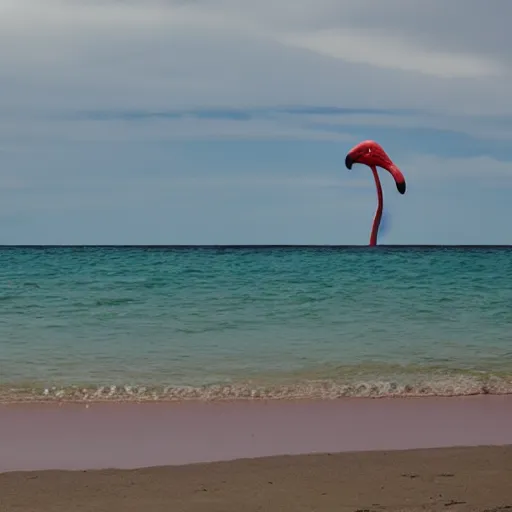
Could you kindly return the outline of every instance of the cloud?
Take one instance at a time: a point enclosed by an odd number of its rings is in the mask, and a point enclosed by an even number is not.
[[[160,109],[206,106],[320,105],[365,108],[420,108],[457,113],[490,114],[512,113],[509,89],[511,58],[505,50],[511,43],[508,29],[500,30],[512,9],[506,1],[494,2],[493,9],[475,1],[454,0],[449,6],[434,0],[426,5],[419,0],[376,2],[340,0],[264,0],[260,2],[218,0],[189,2],[135,1],[73,2],[58,0],[14,2],[5,0],[0,15],[1,107],[13,109],[97,108]]]
[[[506,73],[506,68],[491,59],[479,58],[477,56],[430,50],[409,45],[407,41],[385,34],[379,36],[379,45],[375,46],[375,36],[370,32],[366,33],[351,29],[318,31],[304,35],[292,35],[283,37],[283,41],[291,45],[306,49],[349,62],[362,63],[377,67],[417,72],[423,74],[449,78],[465,78],[496,77]]]
[[[0,136],[3,141],[3,151],[21,150],[22,141],[29,143],[59,141],[63,143],[101,141],[105,143],[124,141],[129,142],[195,140],[290,140],[301,141],[310,140],[338,142],[347,147],[355,144],[358,139],[376,138],[395,154],[417,152],[451,156],[455,155],[468,156],[488,155],[503,160],[510,160],[509,144],[512,139],[512,116],[462,116],[431,113],[426,111],[360,108],[304,105],[300,106],[271,106],[251,108],[230,108],[198,107],[191,109],[125,109],[75,110],[19,115],[0,114]]]

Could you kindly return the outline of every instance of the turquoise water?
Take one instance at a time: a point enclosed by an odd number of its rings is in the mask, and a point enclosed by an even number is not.
[[[61,248],[0,248],[0,396],[1,400],[208,399],[260,397],[276,398],[499,393],[512,392],[512,248],[127,248],[65,247]]]

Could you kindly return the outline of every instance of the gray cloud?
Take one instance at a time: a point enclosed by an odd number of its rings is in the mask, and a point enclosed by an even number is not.
[[[512,103],[509,92],[511,34],[505,27],[512,8],[505,0],[485,3],[468,0],[439,1],[389,0],[380,2],[337,0],[263,0],[256,2],[241,0],[220,0],[184,2],[147,0],[90,2],[51,0],[43,2],[6,0],[0,8],[0,108],[20,110],[87,108],[164,108],[221,105],[243,106],[289,104],[340,105],[346,107],[422,108],[457,113],[512,113]]]

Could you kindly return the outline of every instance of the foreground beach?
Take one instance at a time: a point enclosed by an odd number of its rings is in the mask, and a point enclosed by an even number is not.
[[[24,511],[90,511],[229,511],[458,510],[501,511],[512,507],[512,395],[453,398],[385,399],[348,399],[312,402],[259,401],[210,403],[2,404],[0,408],[0,511]]]
[[[75,512],[98,511],[121,512],[145,511],[215,512],[288,511],[292,512],[351,511],[478,511],[497,512],[512,510],[512,447],[478,447],[382,452],[369,452],[277,457],[193,465],[130,470],[60,471],[5,473],[0,475],[0,511],[5,512]]]

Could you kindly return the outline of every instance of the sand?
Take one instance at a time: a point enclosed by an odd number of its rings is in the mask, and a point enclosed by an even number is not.
[[[0,471],[52,469],[98,469],[113,467],[124,469],[269,456],[368,450],[382,450],[512,444],[512,395],[450,398],[384,399],[347,399],[310,402],[285,402],[281,401],[216,403],[136,403],[76,404],[0,405]]]
[[[284,456],[190,465],[131,470],[13,472],[0,474],[0,511],[5,512],[99,512],[170,512],[240,512],[263,511],[273,512],[370,511],[461,511],[470,510],[499,512],[512,509],[512,447],[472,447],[405,451],[348,453],[329,455]]]
[[[0,406],[0,512],[157,511],[307,511],[466,510],[491,511],[512,510],[512,396],[479,396],[461,398],[379,399],[353,399],[313,402],[264,402],[151,404],[33,404]]]

